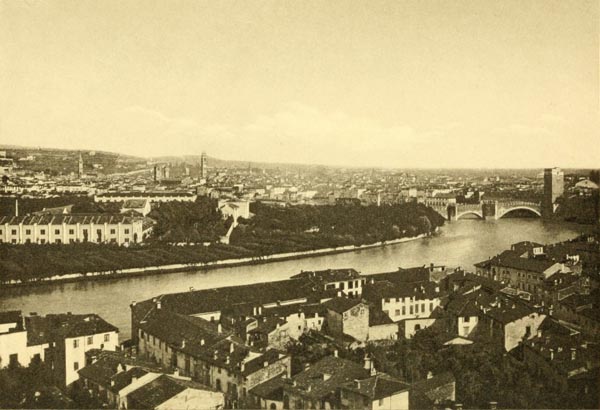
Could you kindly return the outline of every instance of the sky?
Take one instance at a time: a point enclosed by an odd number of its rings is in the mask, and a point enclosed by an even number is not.
[[[318,0],[163,1],[103,0],[0,0],[0,144],[112,151],[141,156],[201,154],[225,159],[403,168],[414,167],[600,167],[599,54],[599,2],[595,0],[392,0]]]

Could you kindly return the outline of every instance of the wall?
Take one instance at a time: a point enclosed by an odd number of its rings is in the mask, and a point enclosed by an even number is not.
[[[386,298],[381,300],[382,310],[394,321],[398,321],[410,318],[414,318],[429,317],[432,311],[440,305],[440,298],[428,299],[416,299],[414,297],[392,298]]]
[[[374,326],[370,326],[368,332],[368,340],[372,341],[383,340],[397,340],[398,336],[398,323],[392,323],[390,324],[386,324]]]
[[[26,331],[0,334],[0,368],[8,367],[11,354],[17,354],[17,361],[23,366],[29,366],[30,358],[27,347],[27,335]]]
[[[404,321],[404,331],[403,336],[408,339],[412,338],[418,330],[416,330],[417,326],[421,330],[430,326],[434,323],[436,319],[430,318],[419,318],[417,319],[408,319]]]
[[[390,396],[385,398],[381,400],[376,400],[371,403],[371,410],[408,410],[409,406],[409,391],[403,391]]]
[[[538,328],[546,317],[546,315],[535,313],[505,325],[504,330],[504,346],[507,352],[518,346],[521,341],[526,334],[527,330],[527,327],[530,327],[528,339],[535,336]]]
[[[368,339],[369,327],[369,308],[367,304],[360,303],[342,314],[343,325],[343,333],[354,337],[356,340],[364,342]]]
[[[457,326],[458,324],[457,332],[459,336],[468,337],[476,326],[478,322],[478,316],[470,316],[466,317],[460,316],[457,319]]]
[[[157,406],[155,410],[169,410],[174,409],[181,410],[214,409],[223,408],[225,403],[223,394],[206,390],[193,389],[189,388],[174,396],[170,399]]]
[[[66,338],[63,343],[58,344],[55,352],[57,360],[61,360],[64,364],[64,382],[67,387],[80,378],[77,370],[82,368],[86,365],[85,352],[94,349],[99,349],[113,351],[117,350],[118,342],[118,333],[114,332],[91,335],[92,339],[92,343],[88,343],[88,336],[83,336],[71,338]],[[105,335],[108,335],[108,341],[105,341]],[[78,363],[78,369],[75,369],[75,363]],[[77,347],[75,347],[74,341],[77,341]]]

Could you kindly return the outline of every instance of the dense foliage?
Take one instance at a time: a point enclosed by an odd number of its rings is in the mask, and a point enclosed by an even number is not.
[[[251,207],[251,212],[256,215],[250,220],[239,220],[240,224],[233,232],[230,243],[252,249],[260,249],[264,254],[272,253],[367,244],[430,233],[444,222],[442,217],[430,208],[421,204],[411,203],[380,206],[341,205],[329,206],[297,206],[284,208],[255,203]]]
[[[0,370],[0,408],[23,408],[28,409],[37,408],[41,409],[54,408],[80,408],[68,398],[53,386],[53,378],[50,368],[40,360],[35,360],[27,367],[15,366],[11,365],[8,367]]]
[[[515,354],[505,352],[499,344],[482,342],[471,345],[443,346],[444,336],[430,327],[417,333],[413,339],[400,340],[391,346],[382,347],[370,346],[367,351],[374,357],[377,369],[405,380],[410,383],[426,378],[429,371],[435,374],[450,371],[456,379],[456,398],[467,408],[487,408],[490,401],[498,402],[498,408],[577,408],[582,406],[582,398],[566,391],[561,391],[538,373],[538,369],[519,360]]]
[[[27,281],[58,275],[177,264],[204,263],[227,259],[251,257],[259,258],[270,254],[373,243],[430,232],[444,221],[432,210],[420,204],[407,204],[377,207],[346,206],[300,207],[279,208],[256,204],[251,208],[255,216],[249,220],[240,220],[240,224],[232,233],[230,245],[220,244],[217,240],[232,223],[231,219],[225,220],[217,209],[215,201],[200,197],[195,203],[165,203],[153,210],[150,216],[157,221],[153,238],[143,245],[133,245],[127,248],[108,244],[101,245],[90,243],[58,244],[24,244],[20,245],[0,244],[0,281],[20,280]],[[189,246],[172,246],[172,242],[197,243]],[[210,240],[210,246],[196,244]]]
[[[162,241],[177,243],[185,242],[188,243],[194,243],[209,242],[217,240],[226,233],[228,228],[232,224],[232,219],[224,220],[221,213],[217,210],[217,201],[204,197],[200,197],[194,202],[170,202],[156,205],[148,216],[154,219],[158,223],[154,228],[154,237]]]

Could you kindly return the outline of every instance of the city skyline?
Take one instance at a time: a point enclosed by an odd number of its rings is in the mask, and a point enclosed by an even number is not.
[[[368,7],[363,3],[256,3],[214,2],[148,3],[126,2],[3,3],[0,7],[1,72],[0,141],[5,144],[113,151],[142,157],[207,153],[229,160],[400,168],[541,168],[552,165],[578,168],[595,167],[600,154],[598,146],[598,4],[592,1],[542,2],[464,3],[381,2]]]

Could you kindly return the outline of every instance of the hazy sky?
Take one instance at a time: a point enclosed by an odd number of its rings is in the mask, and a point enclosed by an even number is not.
[[[599,88],[599,0],[526,0],[504,1],[481,0],[307,1],[222,1],[134,1],[0,0],[0,143],[52,147],[100,149],[139,155],[198,154],[205,150],[211,156],[229,159],[400,167],[540,167],[545,166],[600,167]]]

